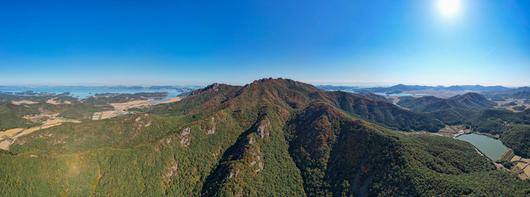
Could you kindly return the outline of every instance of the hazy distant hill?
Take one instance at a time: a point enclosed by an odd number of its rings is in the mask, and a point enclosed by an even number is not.
[[[517,98],[515,99],[530,99],[530,87],[522,87],[518,88],[500,91],[495,91],[486,93],[485,95],[494,99]]]
[[[522,112],[513,112],[505,110],[496,110],[490,109],[482,111],[478,114],[469,118],[469,122],[473,129],[482,132],[500,135],[500,140],[515,151],[519,155],[530,157],[530,108]]]
[[[500,86],[490,86],[472,85],[450,86],[427,86],[411,85],[407,85],[400,84],[393,86],[389,87],[375,88],[369,88],[364,90],[366,90],[374,92],[392,92],[405,91],[424,90],[447,91],[473,91],[479,92],[498,91],[502,91],[511,89],[506,87]]]
[[[502,196],[512,195],[521,196],[528,194],[529,182],[522,181],[506,171],[499,170],[468,143],[450,138],[423,134],[404,134],[385,127],[403,130],[434,130],[444,126],[433,117],[403,109],[390,103],[367,96],[342,92],[324,92],[311,85],[284,79],[263,79],[244,86],[216,84],[194,91],[180,102],[160,105],[141,113],[106,120],[88,121],[78,124],[67,124],[37,132],[17,140],[9,152],[0,151],[0,193],[24,196],[89,195],[102,196],[252,196],[438,196],[485,195]],[[474,95],[453,99],[463,103],[476,99]]]
[[[473,115],[479,111],[491,108],[493,108],[496,104],[485,97],[477,93],[466,93],[466,94],[454,96],[447,99],[443,99],[431,96],[419,97],[420,98],[408,97],[401,97],[399,102],[397,104],[416,112],[427,113],[449,124],[463,123]]]
[[[330,91],[337,90],[353,92],[367,92],[386,93],[390,94],[393,93],[397,93],[409,91],[462,91],[483,92],[504,91],[508,91],[513,89],[511,88],[500,86],[491,86],[471,85],[449,86],[432,86],[410,85],[399,84],[393,86],[385,87],[361,88],[353,86],[336,86],[326,85],[318,86],[320,89]]]
[[[357,92],[362,89],[362,88],[355,86],[345,86],[327,85],[318,85],[314,87],[316,87],[322,90],[331,91],[338,91],[353,92]]]
[[[85,99],[96,94],[112,93],[123,94],[148,93],[160,93],[164,92],[168,94],[169,97],[174,97],[178,95],[187,93],[202,87],[198,86],[0,86],[0,93],[8,93],[13,95],[22,96],[40,96],[48,94],[63,94],[69,96],[75,97],[81,99]]]
[[[476,111],[491,108],[497,104],[491,101],[490,101],[485,97],[477,93],[466,93],[466,94],[454,96],[447,99],[443,99],[431,96],[419,97],[420,98],[408,97],[401,97],[399,102],[397,104],[404,107],[408,108],[414,111],[425,112],[434,112],[448,110],[454,110],[456,109],[468,111]]]

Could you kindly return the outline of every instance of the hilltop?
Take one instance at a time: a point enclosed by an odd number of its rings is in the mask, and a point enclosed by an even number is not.
[[[470,117],[483,110],[492,109],[496,104],[480,94],[476,93],[467,93],[462,95],[458,95],[445,99],[430,96],[426,96],[417,98],[411,97],[401,97],[397,105],[399,105],[419,113],[426,113],[448,124],[460,124],[465,122]]]
[[[0,192],[22,195],[70,195],[193,196],[256,196],[269,195],[292,196],[359,196],[390,195],[402,196],[469,195],[527,195],[530,183],[518,179],[512,174],[495,168],[491,161],[476,153],[475,148],[468,143],[444,137],[414,133],[409,131],[435,131],[444,126],[441,121],[424,113],[407,110],[374,96],[341,92],[324,92],[311,85],[287,79],[262,79],[243,86],[215,84],[194,91],[177,103],[160,104],[137,113],[104,120],[88,121],[77,124],[67,124],[33,133],[17,140],[9,152],[0,151],[0,183],[6,187],[0,187]],[[465,102],[476,97],[471,95],[454,100]]]

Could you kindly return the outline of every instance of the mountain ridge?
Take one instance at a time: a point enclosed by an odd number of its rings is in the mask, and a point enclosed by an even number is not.
[[[8,154],[0,153],[0,182],[10,187],[0,187],[0,192],[26,195],[66,193],[70,194],[117,195],[125,193],[135,196],[223,196],[227,195],[244,196],[257,196],[271,194],[287,196],[349,196],[398,195],[405,196],[514,194],[523,196],[528,184],[505,172],[496,169],[490,161],[476,153],[474,147],[468,143],[444,137],[396,131],[385,127],[394,125],[405,128],[414,124],[395,117],[408,116],[423,125],[429,123],[413,112],[402,109],[387,102],[375,100],[365,96],[339,92],[323,92],[310,85],[290,80],[264,79],[242,86],[212,85],[191,94],[177,103],[162,104],[138,113],[106,120],[90,121],[77,124],[67,124],[37,132],[17,140]],[[507,187],[496,187],[502,183]],[[60,178],[50,180],[50,176]]]
[[[510,91],[514,89],[509,87],[501,86],[497,85],[497,86],[469,85],[463,85],[439,86],[417,85],[412,85],[398,84],[393,86],[383,87],[364,87],[366,88],[355,86],[344,86],[322,85],[316,86],[323,90],[328,90],[335,91],[337,90],[353,92],[365,92],[386,93],[388,94],[405,92],[410,91],[462,91],[485,92],[497,92]]]

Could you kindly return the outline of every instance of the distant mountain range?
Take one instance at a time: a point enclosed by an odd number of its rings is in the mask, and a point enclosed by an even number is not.
[[[489,97],[495,99],[513,98],[522,99],[530,99],[530,87],[519,87],[521,88],[517,88],[499,91],[485,92],[484,94]]]
[[[501,91],[505,91],[515,89],[511,88],[502,86],[492,86],[470,85],[443,86],[431,86],[413,85],[409,85],[399,84],[394,86],[386,87],[381,87],[363,88],[355,86],[343,86],[323,85],[319,85],[315,87],[328,91],[340,90],[343,91],[351,91],[360,92],[365,91],[372,92],[385,93],[394,92],[415,91],[422,90],[445,91],[474,91],[478,92]]]
[[[445,91],[475,91],[479,92],[492,91],[502,91],[511,89],[506,87],[500,86],[490,86],[472,85],[450,86],[430,86],[412,85],[408,85],[398,84],[398,85],[387,87],[367,88],[363,90],[365,90],[373,92],[391,92],[414,91],[422,90]]]
[[[327,91],[335,91],[356,92],[358,93],[367,92],[390,95],[393,94],[405,93],[413,91],[446,91],[469,92],[478,92],[483,94],[489,98],[498,98],[507,97],[520,98],[525,99],[530,98],[530,87],[525,87],[513,88],[501,86],[492,86],[470,85],[444,86],[433,86],[411,85],[398,84],[393,86],[387,87],[383,87],[363,88],[355,86],[343,86],[323,85],[315,86],[321,89]]]
[[[466,93],[466,94],[454,96],[447,99],[443,99],[431,96],[419,97],[420,98],[406,97],[401,97],[399,102],[397,104],[404,107],[408,108],[414,111],[425,112],[434,112],[446,110],[451,110],[458,109],[468,111],[476,111],[491,108],[497,104],[491,101],[490,101],[485,97],[477,93]]]
[[[475,93],[466,93],[466,94],[454,96],[447,99],[444,99],[432,96],[416,97],[401,97],[397,103],[397,105],[407,108],[415,112],[422,113],[426,113],[442,121],[447,124],[462,124],[476,113],[482,110],[493,108],[497,104],[489,100],[481,94]]]
[[[407,110],[390,103],[383,97],[371,94],[357,94],[338,91],[322,91],[311,85],[287,79],[260,79],[244,86],[215,84],[193,91],[179,102],[157,105],[137,113],[106,120],[95,120],[53,127],[16,140],[8,151],[0,151],[0,180],[2,193],[26,196],[41,194],[54,196],[64,194],[75,196],[90,194],[97,196],[120,196],[124,194],[135,196],[399,196],[511,196],[525,196],[530,183],[519,179],[506,170],[497,170],[491,161],[477,153],[471,144],[451,138],[410,132],[415,131],[436,131],[445,126],[439,119],[424,110],[436,112],[449,108],[487,108],[491,103],[480,95],[472,93],[448,99],[429,98],[422,100],[410,100],[411,106],[421,101],[422,110]],[[25,107],[5,103],[14,110]],[[522,140],[516,144],[526,145],[526,141]]]
[[[160,85],[154,86],[111,86],[113,85],[107,86],[12,86],[0,85],[0,91],[5,92],[9,92],[26,90],[28,91],[37,90],[41,90],[72,89],[76,90],[89,89],[97,89],[120,90],[166,90],[170,89],[188,91],[204,87],[202,86],[158,86]]]

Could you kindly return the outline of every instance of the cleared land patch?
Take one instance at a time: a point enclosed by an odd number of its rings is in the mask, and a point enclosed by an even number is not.
[[[15,142],[17,138],[27,135],[40,130],[58,126],[66,122],[76,123],[80,123],[80,121],[76,120],[68,119],[60,117],[54,117],[56,118],[49,119],[45,121],[44,121],[42,125],[29,128],[19,128],[9,129],[0,133],[0,149],[7,150],[9,150],[10,145],[11,145]]]

